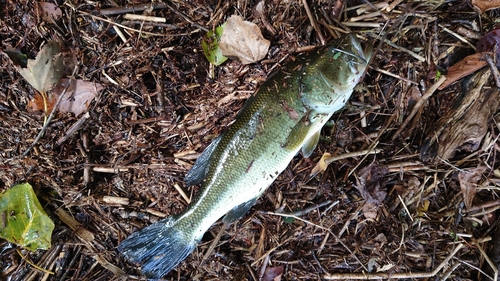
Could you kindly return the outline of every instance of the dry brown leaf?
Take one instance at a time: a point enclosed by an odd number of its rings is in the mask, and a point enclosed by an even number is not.
[[[386,166],[375,164],[370,164],[370,165],[360,170],[359,175],[357,179],[357,183],[355,186],[365,200],[365,202],[362,208],[363,214],[367,219],[376,219],[379,206],[380,206],[388,193],[385,191],[381,190],[381,188],[384,184],[384,176],[388,173],[388,169]]]
[[[65,78],[55,87],[53,92],[54,98],[57,100],[59,96],[69,83],[71,82],[71,84],[68,88],[65,95],[61,101],[58,108],[59,112],[65,113],[67,112],[75,114],[75,116],[78,116],[87,110],[89,105],[96,96],[99,91],[103,89],[102,84],[81,80],[77,80]]]
[[[43,20],[46,22],[50,23],[54,23],[58,20],[63,16],[61,9],[56,6],[55,4],[46,2],[39,2],[38,4],[38,8]]]
[[[266,55],[270,45],[270,41],[264,38],[258,26],[251,22],[245,21],[239,16],[233,15],[226,22],[219,46],[224,56],[238,60],[243,64],[249,64],[263,59]]]
[[[98,92],[103,89],[103,86],[97,83],[86,81],[63,78],[57,86],[53,90],[51,94],[47,96],[46,103],[47,107],[47,111],[49,114],[52,110],[63,91],[71,81],[71,84],[66,91],[65,97],[60,102],[58,110],[63,113],[72,113],[78,116],[87,110],[88,106],[97,95]],[[41,94],[36,94],[32,100],[28,104],[28,111],[33,112],[44,111],[44,104],[45,102]]]
[[[284,267],[282,266],[278,266],[276,267],[270,267],[266,268],[264,275],[262,278],[263,281],[280,281],[282,276],[284,272]]]
[[[481,59],[484,53],[475,53],[477,54],[470,55],[466,57],[459,62],[449,68],[447,76],[445,82],[437,89],[441,90],[462,78],[473,73],[487,65],[486,61]]]
[[[458,178],[463,196],[465,205],[468,210],[472,207],[474,198],[477,191],[476,184],[481,178],[483,173],[487,170],[486,166],[479,166],[475,168],[464,169],[458,173]]]
[[[482,12],[484,12],[490,10],[495,9],[500,7],[500,0],[472,0],[471,3],[474,7],[475,8]]]

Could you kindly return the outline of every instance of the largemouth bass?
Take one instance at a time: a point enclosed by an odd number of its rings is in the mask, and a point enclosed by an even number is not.
[[[278,176],[301,149],[304,156],[308,157],[313,151],[318,141],[320,130],[333,114],[344,106],[351,95],[354,88],[364,74],[372,53],[371,47],[364,51],[355,35],[349,34],[298,59],[283,70],[279,71],[264,82],[256,94],[249,98],[229,129],[211,143],[197,160],[185,179],[186,185],[202,184],[199,193],[185,211],[180,214],[160,221],[132,234],[117,247],[128,260],[142,264],[142,272],[148,279],[158,279],[165,275],[187,257],[195,248],[211,225],[224,215],[223,221],[229,224],[243,215],[254,205],[257,199]]]

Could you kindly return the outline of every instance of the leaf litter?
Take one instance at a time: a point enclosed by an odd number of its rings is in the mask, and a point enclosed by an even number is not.
[[[477,37],[458,38],[461,29],[479,37],[494,28],[495,11],[476,13],[467,1],[456,1],[451,5],[434,2],[350,2],[330,4],[326,2],[288,1],[205,3],[182,1],[171,4],[141,2],[142,10],[102,3],[100,9],[79,0],[59,6],[65,18],[50,23],[37,14],[37,4],[29,2],[9,2],[1,12],[2,50],[9,45],[21,50],[32,59],[51,37],[77,58],[72,79],[92,82],[105,88],[80,117],[70,114],[56,114],[43,137],[25,157],[20,156],[31,145],[41,126],[40,117],[27,111],[28,101],[36,94],[4,56],[0,56],[2,61],[0,101],[0,189],[4,190],[18,182],[28,182],[50,190],[39,200],[56,224],[54,235],[58,241],[48,251],[20,252],[43,269],[58,263],[48,280],[61,280],[65,278],[119,280],[119,266],[128,274],[138,275],[140,271],[133,265],[125,263],[115,252],[116,245],[129,234],[163,217],[178,213],[197,192],[197,187],[184,187],[182,179],[198,154],[232,122],[243,103],[265,79],[303,50],[350,31],[380,47],[360,88],[350,100],[347,107],[332,119],[343,128],[324,127],[318,148],[307,161],[298,156],[246,216],[227,229],[218,223],[211,228],[194,254],[167,277],[176,279],[253,280],[265,273],[267,267],[282,267],[281,280],[343,280],[374,277],[367,269],[380,270],[376,278],[412,279],[423,278],[474,279],[492,266],[481,262],[488,254],[494,263],[499,260],[495,240],[499,205],[498,108],[489,76],[481,85],[468,82],[468,76],[430,96],[422,95],[435,83],[437,71],[448,74],[449,67],[472,53]],[[214,68],[213,76],[207,76],[209,65],[201,51],[200,43],[206,31],[221,25],[235,14],[256,25],[271,44],[262,60],[246,65],[231,60]],[[10,242],[0,241],[0,267],[11,280],[38,280],[43,274],[26,264]],[[462,191],[458,173],[476,169],[479,165],[487,167],[479,179],[462,183],[475,192]],[[415,105],[420,106],[401,134],[393,136]],[[316,176],[310,177],[310,171],[326,152],[330,154]],[[461,92],[477,94],[477,104],[469,97],[466,102],[476,107],[467,111],[468,104],[461,104]],[[301,216],[289,223],[272,212],[277,211]],[[123,19],[122,13],[136,13],[144,17],[140,21]],[[383,174],[364,170],[371,165],[388,168]],[[209,252],[209,246],[220,229],[221,241]],[[477,73],[489,71],[487,66],[472,74],[472,82],[478,81]],[[422,148],[429,138],[430,153],[422,155]],[[148,21],[148,16],[168,19],[163,23]],[[366,197],[375,203],[366,209]],[[464,204],[472,198],[470,210]],[[483,31],[474,28],[480,23]]]

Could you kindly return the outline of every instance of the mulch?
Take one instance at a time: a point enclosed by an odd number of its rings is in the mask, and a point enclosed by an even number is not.
[[[104,88],[88,107],[89,115],[73,134],[64,137],[80,118],[69,113],[54,115],[44,134],[26,154],[44,125],[44,114],[28,106],[37,93],[16,71],[8,56],[0,54],[0,190],[5,190],[17,183],[29,181],[56,226],[50,250],[31,252],[0,239],[0,275],[5,280],[131,280],[141,278],[139,266],[128,263],[116,250],[117,245],[130,234],[165,217],[181,212],[197,191],[197,187],[184,187],[183,178],[201,152],[232,122],[244,103],[277,68],[299,55],[298,51],[352,30],[364,41],[374,44],[376,52],[368,71],[347,105],[323,130],[318,148],[308,160],[298,155],[247,214],[226,229],[221,221],[212,226],[194,252],[164,279],[169,280],[345,280],[358,279],[489,280],[500,259],[497,239],[500,176],[499,143],[500,124],[498,103],[485,102],[465,114],[455,114],[468,93],[498,92],[492,78],[478,86],[476,73],[442,90],[436,90],[439,79],[449,67],[475,51],[471,48],[481,36],[493,29],[498,11],[476,12],[468,1],[395,1],[391,2],[345,1],[343,10],[333,1],[309,1],[312,18],[306,12],[303,1],[266,1],[264,14],[255,11],[256,1],[171,1],[144,8],[142,1],[55,1],[64,16],[53,23],[46,22],[35,2],[0,0],[0,35],[2,51],[9,46],[20,50],[33,60],[43,44],[51,39],[60,43],[63,51],[77,59],[72,77],[103,84]],[[265,59],[247,66],[231,59],[217,67],[209,65],[200,46],[206,32],[220,25],[234,13],[257,24],[272,45]],[[311,172],[325,153],[339,157],[324,170],[311,178]],[[165,18],[165,23],[124,19],[126,12]],[[446,130],[450,123],[459,127],[462,140],[454,146],[448,145],[455,130]],[[475,129],[485,133],[473,139],[466,138]],[[481,120],[473,118],[485,108],[489,110]]]

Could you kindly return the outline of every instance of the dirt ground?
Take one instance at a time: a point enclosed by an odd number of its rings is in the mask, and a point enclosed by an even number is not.
[[[36,104],[40,94],[20,75],[6,53],[0,53],[0,190],[5,190],[17,183],[30,182],[55,225],[50,250],[31,252],[0,239],[0,273],[3,280],[132,280],[141,278],[139,265],[128,263],[115,249],[128,235],[160,219],[182,212],[198,188],[185,186],[182,180],[198,156],[209,143],[229,126],[244,103],[274,71],[295,58],[306,47],[333,39],[347,32],[355,32],[363,43],[373,43],[375,52],[366,75],[343,110],[323,130],[318,147],[308,160],[298,155],[245,216],[226,229],[221,221],[212,226],[194,252],[164,280],[345,280],[365,279],[400,280],[493,280],[500,260],[498,221],[500,174],[499,147],[500,126],[498,90],[489,66],[443,89],[435,89],[450,67],[472,53],[479,39],[495,27],[498,10],[478,12],[469,1],[299,1],[265,1],[264,10],[256,9],[258,1],[169,1],[148,3],[143,1],[53,1],[63,14],[59,19],[47,20],[46,11],[33,1],[0,0],[0,49],[15,48],[34,59],[46,41],[58,41],[64,54],[73,58],[73,67],[64,76],[100,84],[103,88],[80,116],[69,113],[56,113],[39,140],[37,136],[44,126],[44,107]],[[246,65],[232,59],[216,67],[209,65],[200,45],[206,32],[220,25],[234,14],[257,24],[271,46],[264,60]],[[329,155],[330,165],[312,176],[311,171]],[[147,20],[127,19],[125,14],[145,15]],[[162,17],[165,22],[151,22],[148,17]]]

